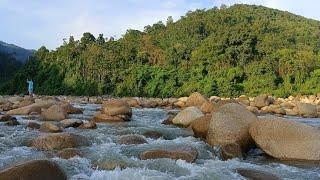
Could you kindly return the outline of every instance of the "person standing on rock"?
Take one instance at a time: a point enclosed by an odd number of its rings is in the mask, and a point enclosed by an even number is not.
[[[28,91],[30,96],[32,97],[33,95],[33,82],[34,81],[30,80],[31,81],[27,80],[28,86]]]

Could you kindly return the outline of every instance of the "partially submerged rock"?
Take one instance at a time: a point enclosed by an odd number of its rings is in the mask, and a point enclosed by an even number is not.
[[[82,136],[69,133],[57,133],[55,134],[50,134],[42,135],[38,137],[31,141],[30,146],[41,150],[60,150],[68,148],[74,148],[87,145],[88,143],[86,138]]]
[[[65,128],[69,128],[71,127],[76,128],[83,124],[82,120],[78,119],[65,119],[59,122],[59,123],[61,127]]]
[[[205,139],[207,135],[210,122],[211,121],[212,115],[207,115],[203,116],[197,119],[190,124],[192,125],[190,125],[194,133],[194,136],[197,137]]]
[[[167,149],[159,149],[149,150],[145,151],[140,154],[140,159],[144,160],[151,159],[167,158],[175,160],[181,159],[191,163],[195,162],[196,159],[198,155],[198,150],[190,146],[178,146],[176,147],[171,147]]]
[[[144,137],[140,135],[122,135],[124,136],[120,136],[117,141],[118,144],[132,145],[137,144],[143,144],[148,143]]]
[[[0,171],[0,179],[3,180],[55,180],[66,180],[67,178],[66,174],[62,171],[56,163],[46,160],[35,160],[27,162],[26,162]]]
[[[52,101],[40,101],[33,104],[20,108],[11,110],[6,113],[6,114],[11,115],[28,115],[32,113],[36,113],[39,114],[41,113],[41,109],[44,108],[44,109],[48,108],[54,104],[54,102]]]
[[[187,127],[195,120],[205,115],[196,107],[189,107],[183,110],[179,113],[178,114],[172,121],[173,123],[177,125],[181,125],[185,127]]]
[[[97,127],[96,123],[92,121],[87,121],[89,122],[85,122],[78,127],[80,129],[96,129]]]
[[[280,119],[263,119],[250,124],[250,134],[258,146],[269,155],[276,158],[284,160],[320,160],[320,132],[317,128],[303,124],[292,121]]]
[[[212,146],[226,146],[240,148],[228,152],[238,152],[245,153],[248,149],[253,143],[253,141],[249,133],[249,125],[257,120],[256,116],[241,105],[233,103],[229,103],[221,107],[218,111],[213,114],[209,127],[208,133],[206,139],[208,143]],[[233,155],[229,153],[230,157],[238,157],[242,154],[237,153]]]
[[[237,171],[236,172],[238,173],[242,176],[248,179],[253,180],[280,180],[280,178],[273,174],[263,171],[253,169],[249,169],[239,168],[235,170]]]
[[[57,133],[62,132],[62,129],[60,127],[53,123],[49,122],[45,122],[44,124],[43,122],[40,126],[39,131],[43,132],[52,133]]]
[[[58,105],[54,105],[49,108],[43,111],[42,110],[41,117],[44,119],[42,120],[49,121],[60,121],[66,119],[67,115],[67,112],[66,111],[62,106]]]

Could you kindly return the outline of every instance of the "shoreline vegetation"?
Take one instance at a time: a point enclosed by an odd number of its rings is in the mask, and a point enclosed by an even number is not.
[[[191,11],[176,22],[170,16],[166,22],[160,22],[146,26],[143,31],[129,29],[119,40],[112,37],[105,38],[102,33],[96,37],[88,31],[78,40],[73,37],[66,38],[61,46],[54,50],[49,50],[45,47],[39,48],[35,53],[33,58],[16,73],[6,73],[11,77],[5,77],[5,81],[0,84],[0,94],[18,94],[26,92],[25,79],[32,79],[35,83],[35,93],[47,95],[99,95],[108,94],[119,97],[178,97],[187,96],[193,92],[199,92],[207,96],[237,97],[243,94],[251,96],[267,93],[280,97],[286,97],[299,94],[315,94],[320,92],[320,22],[287,12],[254,5],[234,5],[234,6]]]

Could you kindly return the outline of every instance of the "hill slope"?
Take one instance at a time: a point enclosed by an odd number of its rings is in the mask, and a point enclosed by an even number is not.
[[[22,63],[25,63],[34,52],[34,50],[30,50],[19,47],[15,45],[6,43],[2,41],[0,41],[0,53],[7,54],[13,57],[18,61]]]
[[[112,94],[120,96],[155,96],[162,97],[187,95],[194,91],[199,91],[207,95],[234,96],[242,94],[255,95],[261,93],[272,93],[280,96],[284,96],[294,93],[313,93],[320,92],[320,22],[285,12],[260,6],[244,5],[235,5],[228,8],[220,9],[216,8],[189,12],[178,21],[174,23],[170,17],[165,25],[161,22],[145,27],[144,32],[130,30],[120,39],[116,41],[111,38],[106,41],[102,35],[97,38],[86,32],[80,40],[70,39],[55,51],[49,52],[44,46],[36,52],[35,60],[26,65],[25,70],[17,74],[13,82],[20,82],[19,79],[30,77],[34,78],[36,85],[36,92],[44,94],[74,94],[79,95]],[[2,92],[13,93],[24,87],[24,82],[15,86],[4,86]]]

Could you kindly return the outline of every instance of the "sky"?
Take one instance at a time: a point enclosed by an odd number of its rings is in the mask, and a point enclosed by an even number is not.
[[[219,0],[0,0],[0,16],[1,20],[0,31],[0,40],[30,49],[37,49],[43,45],[50,49],[54,49],[62,44],[64,38],[68,38],[71,35],[78,39],[85,32],[90,32],[96,36],[101,33],[106,37],[112,36],[119,39],[128,29],[134,29],[143,30],[144,26],[156,23],[161,20],[165,22],[168,16],[172,16],[176,20],[190,10],[209,8],[223,4],[229,5],[238,4],[256,4],[287,11],[310,18],[320,20],[320,1],[316,0]]]

